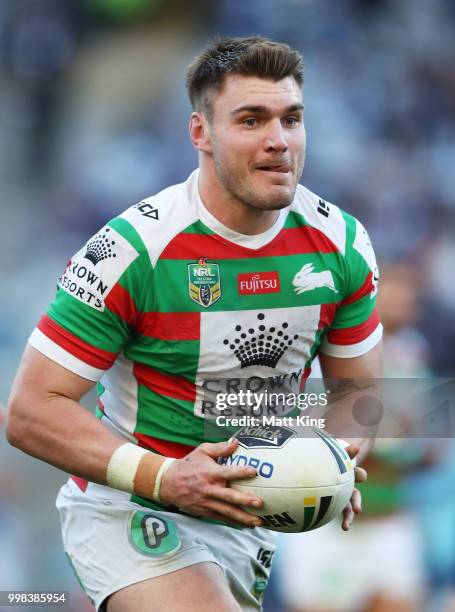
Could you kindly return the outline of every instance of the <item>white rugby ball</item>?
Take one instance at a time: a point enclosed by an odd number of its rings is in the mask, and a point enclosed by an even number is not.
[[[221,464],[239,466],[249,465],[257,469],[257,477],[232,481],[230,486],[240,491],[250,493],[263,499],[264,505],[258,510],[247,507],[247,511],[262,517],[268,529],[281,532],[302,532],[321,527],[340,515],[342,511],[349,501],[354,487],[354,471],[355,461],[350,459],[345,450],[346,442],[335,439],[322,429],[313,428],[303,436],[302,429],[296,427],[252,426],[243,428],[235,434],[240,444],[231,456],[219,460]]]

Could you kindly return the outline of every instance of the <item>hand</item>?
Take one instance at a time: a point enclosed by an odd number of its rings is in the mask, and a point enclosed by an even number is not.
[[[219,465],[216,461],[218,457],[226,457],[232,454],[238,446],[238,441],[234,438],[228,442],[212,443],[203,443],[185,457],[174,462],[165,474],[161,483],[160,494],[160,499],[164,502],[175,505],[185,512],[195,516],[204,517],[243,527],[257,527],[263,524],[262,519],[243,510],[240,506],[248,506],[259,508],[264,504],[261,499],[250,494],[240,492],[228,487],[229,481],[237,479],[250,478],[256,476],[256,471],[253,467]]]
[[[360,514],[362,510],[361,501],[361,494],[358,489],[354,488],[350,501],[343,511],[342,528],[345,532],[349,530],[355,515]],[[355,478],[355,482],[365,482],[367,479],[367,471],[360,467],[355,467],[354,470]],[[345,449],[351,458],[351,459],[355,458],[359,451],[359,447],[353,444],[351,444]]]

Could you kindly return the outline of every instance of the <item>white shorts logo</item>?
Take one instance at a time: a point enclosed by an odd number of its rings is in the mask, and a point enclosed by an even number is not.
[[[332,274],[329,270],[318,272],[313,272],[314,268],[313,264],[309,263],[303,266],[299,272],[294,277],[292,283],[297,294],[298,294],[318,288],[325,287],[337,293],[338,293],[333,280]]]

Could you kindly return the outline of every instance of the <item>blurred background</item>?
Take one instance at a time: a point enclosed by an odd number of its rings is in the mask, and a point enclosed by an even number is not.
[[[385,329],[387,377],[453,377],[455,370],[455,231],[455,3],[448,0],[289,0],[163,0],[1,0],[0,5],[0,165],[1,199],[0,248],[0,402],[4,404],[26,339],[53,295],[57,279],[70,256],[107,220],[140,199],[187,177],[198,161],[186,134],[190,109],[183,86],[186,66],[212,35],[263,35],[288,43],[303,52],[306,68],[304,93],[308,151],[302,182],[311,190],[357,216],[368,227],[383,274],[379,302]],[[310,534],[286,537],[276,561],[276,572],[265,598],[265,610],[296,612],[455,610],[455,451],[450,440],[380,441],[370,459],[370,483],[364,486],[365,515],[348,536],[329,527]],[[66,589],[72,591],[71,611],[91,610],[63,555],[54,498],[66,475],[7,446],[3,435],[0,439],[0,589]]]

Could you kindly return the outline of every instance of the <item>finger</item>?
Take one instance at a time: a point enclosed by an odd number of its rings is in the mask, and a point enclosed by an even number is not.
[[[351,525],[354,517],[354,512],[353,512],[351,504],[349,503],[345,508],[343,511],[342,528],[345,531],[349,531]]]
[[[210,500],[205,503],[205,507],[223,516],[225,521],[226,519],[237,522],[245,526],[253,528],[264,525],[262,519],[230,504],[215,500]]]
[[[221,523],[239,528],[244,528],[245,526],[244,524],[231,520],[227,519],[225,516],[213,511],[207,511],[207,510],[202,513],[196,516],[199,516],[213,520]]]
[[[350,500],[353,511],[356,514],[360,514],[362,511],[361,498],[361,494],[359,490],[355,489],[354,490]]]
[[[216,486],[218,487],[212,487],[209,493],[210,497],[216,498],[235,505],[250,506],[258,508],[263,506],[263,501],[261,498],[242,493],[231,488]]]
[[[250,466],[220,466],[219,473],[220,478],[227,481],[247,478],[251,478],[257,475],[256,469]]]
[[[358,445],[354,443],[350,443],[349,445],[345,447],[345,450],[348,454],[351,459],[353,459],[358,454],[360,449],[359,445]]]
[[[368,477],[367,471],[363,468],[358,467],[354,468],[355,482],[361,483],[366,481]]]
[[[218,457],[226,457],[232,454],[238,445],[238,440],[235,438],[231,438],[228,442],[210,443],[201,444],[200,449],[207,455],[215,459]]]

